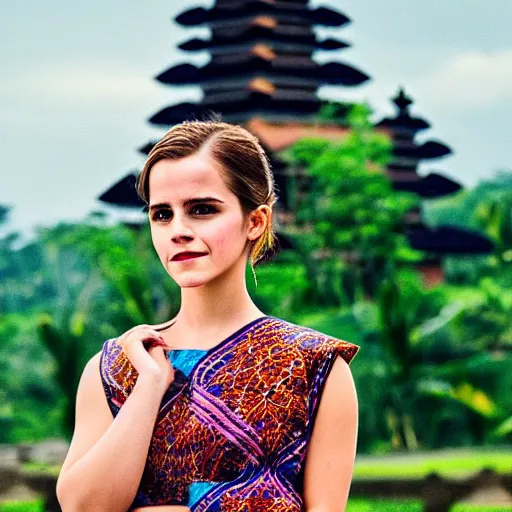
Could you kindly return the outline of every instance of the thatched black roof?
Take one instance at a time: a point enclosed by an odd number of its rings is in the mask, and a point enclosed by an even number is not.
[[[290,78],[309,78],[313,80],[317,80],[320,84],[354,86],[360,85],[369,79],[369,76],[353,67],[342,63],[333,62],[320,65],[309,59],[308,63],[301,59],[283,59],[278,57],[274,59],[267,59],[259,56],[247,53],[233,56],[224,63],[216,63],[212,62],[200,68],[188,63],[171,67],[155,78],[162,83],[176,85],[189,85],[215,81],[222,81],[231,77],[246,78],[248,79],[255,76],[264,76],[268,78],[283,76]]]
[[[184,26],[193,26],[231,21],[239,23],[241,19],[256,16],[271,16],[289,23],[301,23],[309,25],[321,25],[333,27],[340,27],[350,22],[349,18],[336,10],[324,7],[312,8],[304,4],[296,4],[285,2],[268,2],[261,0],[248,0],[238,5],[234,4],[216,5],[210,9],[198,7],[187,10],[177,16],[174,21]]]

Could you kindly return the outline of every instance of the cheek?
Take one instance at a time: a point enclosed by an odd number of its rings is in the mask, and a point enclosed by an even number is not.
[[[162,230],[155,229],[151,228],[151,232],[152,242],[155,250],[160,258],[161,259],[167,257],[163,253],[166,248],[165,240],[164,239]]]
[[[243,234],[241,228],[241,220],[237,218],[223,222],[214,228],[210,233],[209,239],[216,252],[220,254],[227,252],[232,252],[234,248],[244,244]]]

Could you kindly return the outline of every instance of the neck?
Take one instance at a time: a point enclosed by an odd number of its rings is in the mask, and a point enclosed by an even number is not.
[[[181,288],[181,306],[176,318],[176,323],[185,329],[198,333],[205,333],[232,329],[243,325],[265,314],[256,307],[247,290],[245,276],[245,263],[242,259],[240,264],[233,267],[230,272],[202,286],[191,288]]]

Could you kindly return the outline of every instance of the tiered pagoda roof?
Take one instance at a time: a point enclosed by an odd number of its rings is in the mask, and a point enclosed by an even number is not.
[[[289,216],[286,188],[289,180],[276,153],[287,147],[301,137],[315,135],[338,139],[348,130],[339,123],[316,124],[318,111],[326,102],[318,98],[317,91],[321,85],[358,86],[370,78],[365,73],[345,63],[331,62],[320,64],[313,60],[313,52],[339,50],[350,46],[345,42],[334,38],[320,39],[314,31],[314,25],[341,27],[351,22],[346,15],[333,9],[308,6],[308,0],[216,0],[212,8],[195,7],[175,17],[176,22],[187,27],[202,25],[211,29],[208,39],[192,38],[180,44],[179,48],[186,52],[208,51],[210,62],[200,67],[187,63],[172,66],[155,77],[161,83],[182,86],[196,85],[202,89],[203,97],[199,103],[187,102],[168,106],[153,115],[149,122],[155,125],[168,127],[186,120],[209,118],[212,113],[221,115],[223,120],[244,125],[261,140],[270,157],[280,195],[279,206]],[[394,142],[393,159],[387,171],[396,189],[413,192],[425,198],[433,198],[454,193],[462,187],[436,171],[422,178],[417,172],[419,163],[451,155],[451,148],[434,139],[420,144],[414,139],[418,133],[431,127],[426,120],[411,115],[410,108],[413,102],[402,89],[393,100],[397,109],[397,114],[378,123],[377,127],[391,136]],[[477,254],[489,252],[493,245],[478,233],[445,226],[433,229],[422,224],[420,210],[410,214],[407,231],[412,247],[429,252],[431,262],[443,254]],[[136,171],[129,173],[99,198],[104,202],[121,206],[141,207],[142,203],[135,191]],[[154,143],[150,141],[139,150],[148,154]],[[288,246],[286,238],[281,235],[282,246]]]
[[[346,48],[351,45],[347,42],[331,38],[320,40],[315,34],[308,30],[299,30],[292,26],[267,26],[254,24],[249,26],[233,27],[207,39],[194,38],[180,44],[178,48],[190,52],[207,50],[213,55],[229,52],[234,45],[244,51],[251,48],[256,44],[263,43],[275,50],[288,51],[304,51],[311,52],[315,50],[336,50]]]
[[[323,103],[317,96],[317,89],[323,85],[357,86],[368,80],[369,76],[347,64],[336,62],[319,64],[312,59],[313,51],[342,49],[350,45],[336,39],[319,39],[312,28],[316,25],[340,27],[350,23],[349,18],[342,13],[325,7],[313,8],[305,1],[231,0],[217,0],[212,9],[194,8],[177,15],[176,22],[185,26],[207,25],[212,33],[209,39],[192,39],[179,45],[181,49],[188,52],[207,50],[212,58],[205,66],[199,67],[186,63],[174,66],[160,73],[156,78],[163,83],[175,85],[199,85],[203,91],[203,100],[198,103],[183,103],[166,107],[149,118],[152,124],[170,126],[184,120],[206,118],[210,112],[220,112],[226,121],[244,123],[256,115],[281,120],[313,119]]]
[[[413,100],[407,96],[402,87],[393,101],[397,109],[397,116],[390,118],[385,118],[376,125],[390,134],[393,141],[393,160],[387,169],[395,189],[412,192],[426,198],[434,198],[450,195],[460,190],[461,185],[447,177],[437,173],[431,173],[425,176],[421,176],[416,172],[421,161],[437,159],[452,154],[451,149],[441,141],[429,140],[420,145],[415,140],[415,136],[419,132],[430,128],[430,124],[423,119],[411,115],[410,110]],[[471,231],[449,226],[440,226],[434,229],[422,224],[421,215],[417,215],[414,222],[409,222],[406,232],[412,247],[416,249],[438,254],[485,254],[492,250],[492,245],[489,240],[478,233]]]
[[[186,52],[207,51],[210,55],[209,63],[201,67],[186,63],[173,66],[159,74],[156,79],[165,84],[189,86],[198,84],[203,92],[203,99],[197,103],[186,102],[165,107],[150,118],[150,124],[168,127],[186,120],[210,118],[211,114],[221,114],[223,120],[247,125],[255,118],[283,124],[296,121],[305,125],[314,120],[319,110],[326,102],[318,98],[317,89],[323,85],[357,86],[369,79],[368,75],[347,64],[336,62],[319,64],[312,59],[313,52],[339,50],[350,46],[347,42],[332,38],[321,39],[315,34],[314,25],[341,27],[351,23],[346,15],[333,9],[308,6],[308,0],[217,0],[212,8],[194,7],[175,17],[177,23],[188,27],[202,25],[210,28],[210,37],[206,39],[193,38],[180,44],[179,48]],[[133,189],[136,173],[131,172],[100,197],[104,202],[126,206],[142,206]],[[286,181],[282,173],[283,163],[272,154],[275,149],[269,142],[267,146],[280,194],[280,204],[286,209]],[[149,142],[139,149],[147,155],[155,142]]]
[[[121,179],[100,196],[99,200],[105,203],[115,205],[121,207],[139,208],[142,209],[145,205],[138,195],[136,189],[136,182],[139,171],[135,170],[130,172]]]
[[[290,23],[305,24],[305,25],[314,24],[336,27],[342,26],[350,21],[345,15],[332,9],[322,7],[314,9],[309,7],[306,2],[298,2],[254,0],[227,1],[218,1],[210,10],[201,7],[189,9],[176,17],[176,22],[185,26],[194,26],[207,24],[212,28],[223,26],[228,26],[239,23],[241,19],[251,19],[257,16],[267,16]]]
[[[415,135],[419,132],[424,130],[430,128],[430,124],[422,118],[412,117],[409,110],[414,101],[406,95],[403,87],[393,101],[397,108],[398,112],[396,116],[392,118],[385,118],[376,125],[386,129],[392,134],[394,142],[393,156],[395,157],[389,169],[401,171],[408,170],[415,171],[420,160],[435,159],[449,155],[452,153],[451,149],[443,143],[434,140],[430,140],[421,145],[414,141]]]

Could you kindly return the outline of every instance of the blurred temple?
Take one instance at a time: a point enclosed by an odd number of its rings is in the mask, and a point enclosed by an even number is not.
[[[413,102],[401,88],[393,101],[398,111],[395,117],[382,119],[376,126],[389,134],[393,142],[392,160],[388,168],[388,174],[395,189],[416,193],[423,198],[434,198],[450,195],[461,189],[461,185],[436,172],[421,177],[417,172],[418,166],[422,161],[434,160],[452,154],[451,148],[438,141],[429,140],[420,145],[414,140],[417,133],[430,128],[430,124],[422,118],[412,117],[409,109]],[[492,250],[492,243],[481,234],[468,230],[450,226],[439,226],[434,229],[423,224],[420,208],[408,212],[406,232],[412,248],[428,252],[429,256],[418,265],[427,283],[433,285],[442,281],[441,257],[445,255],[463,254],[467,255],[486,254]]]
[[[279,153],[304,136],[322,136],[337,140],[346,133],[347,127],[341,122],[318,122],[318,112],[327,102],[318,98],[317,89],[323,85],[354,87],[370,79],[365,73],[345,63],[333,62],[319,64],[312,59],[313,52],[339,50],[350,46],[345,41],[330,38],[322,39],[315,34],[314,26],[342,27],[351,22],[346,15],[329,8],[308,6],[308,0],[217,0],[211,9],[193,8],[178,15],[175,21],[184,26],[207,25],[211,34],[209,39],[194,38],[180,44],[179,48],[186,52],[208,51],[212,59],[204,66],[199,67],[186,63],[171,67],[156,77],[165,84],[202,87],[203,95],[202,102],[171,105],[159,111],[149,119],[150,123],[167,128],[184,120],[205,119],[214,114],[220,114],[225,121],[242,124],[258,137],[270,156],[280,200],[276,206],[276,225],[282,248],[289,244],[282,232],[295,216],[288,200],[288,189],[295,176],[279,158]],[[397,116],[379,121],[377,127],[389,134],[394,142],[393,159],[388,171],[395,188],[414,192],[427,199],[457,192],[461,186],[436,172],[422,178],[416,173],[420,161],[442,157],[452,152],[443,144],[431,140],[419,146],[414,140],[415,135],[430,126],[424,119],[412,117],[409,112],[411,102],[402,89],[394,101],[398,111]],[[487,253],[491,248],[490,242],[479,234],[450,227],[431,229],[422,224],[421,211],[411,211],[408,218],[407,234],[413,248],[428,251],[430,256],[420,266],[427,282],[432,285],[442,280],[440,261],[443,255],[456,253],[471,254]],[[99,200],[114,205],[141,208],[143,204],[135,192],[136,171],[130,173],[101,195]],[[147,155],[155,142],[149,142],[139,149]]]

